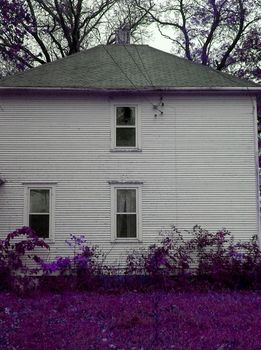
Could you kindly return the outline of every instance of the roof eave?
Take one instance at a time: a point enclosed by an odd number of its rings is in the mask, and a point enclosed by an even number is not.
[[[141,93],[139,92],[148,93],[163,93],[161,92],[170,93],[185,93],[206,92],[210,93],[221,92],[246,93],[257,94],[261,94],[261,87],[197,87],[154,87],[142,88],[144,87],[133,89],[135,88],[110,88],[78,87],[16,87],[18,86],[10,87],[0,86],[0,91],[5,92],[45,92],[52,91],[61,92],[65,91],[70,92],[81,92],[97,94],[120,93]]]

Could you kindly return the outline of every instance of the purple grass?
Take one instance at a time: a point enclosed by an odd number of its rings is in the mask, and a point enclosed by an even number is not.
[[[8,350],[22,349],[33,349],[37,350],[54,349],[83,350],[90,349],[147,350],[160,349],[193,350],[209,349],[218,350],[260,350],[261,328],[261,295],[254,292],[204,293],[166,293],[162,292],[144,293],[126,293],[118,296],[105,294],[85,293],[76,292],[59,294],[40,294],[36,297],[30,298],[20,298],[10,293],[0,293],[0,348]]]

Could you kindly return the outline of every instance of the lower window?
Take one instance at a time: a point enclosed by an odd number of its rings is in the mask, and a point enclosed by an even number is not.
[[[51,238],[53,233],[52,231],[54,216],[53,210],[54,208],[53,202],[54,190],[53,186],[49,187],[50,186],[31,185],[26,187],[25,204],[25,224],[34,230],[37,235],[42,238]]]
[[[140,187],[134,186],[127,187],[126,185],[122,186],[117,185],[112,188],[113,208],[112,227],[113,239],[120,240],[139,239],[141,234],[140,211],[140,198],[141,196]]]
[[[117,189],[117,205],[116,220],[117,224],[116,231],[116,237],[118,238],[133,237],[137,237],[137,214],[136,209],[137,211],[136,198],[136,189]]]

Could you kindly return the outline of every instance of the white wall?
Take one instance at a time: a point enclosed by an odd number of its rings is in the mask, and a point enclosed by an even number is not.
[[[102,247],[107,251],[111,250],[110,256],[112,260],[123,254],[126,249],[137,248],[139,244],[110,243],[111,203],[110,199],[111,193],[108,180],[142,180],[143,243],[147,244],[157,239],[159,230],[166,228],[173,224],[180,228],[192,228],[196,223],[211,230],[216,230],[226,226],[237,239],[248,239],[254,234],[258,234],[258,221],[259,211],[257,203],[255,144],[255,118],[251,97],[197,96],[192,97],[170,96],[164,97],[164,116],[153,117],[155,113],[150,102],[157,104],[160,97],[136,98],[117,98],[82,96],[75,97],[48,96],[26,96],[18,97],[0,97],[0,172],[8,181],[5,185],[0,187],[0,232],[2,237],[12,230],[23,225],[24,197],[24,182],[45,181],[56,181],[55,242],[52,246],[52,256],[70,253],[63,241],[72,233],[85,233],[89,241]],[[142,146],[142,152],[132,153],[111,153],[111,113],[113,104],[124,103],[138,103],[140,107]]]

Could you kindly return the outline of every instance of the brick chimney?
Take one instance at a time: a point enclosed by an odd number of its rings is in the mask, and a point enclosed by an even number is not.
[[[115,31],[115,44],[120,45],[126,45],[130,44],[130,26],[127,24],[124,25]]]

